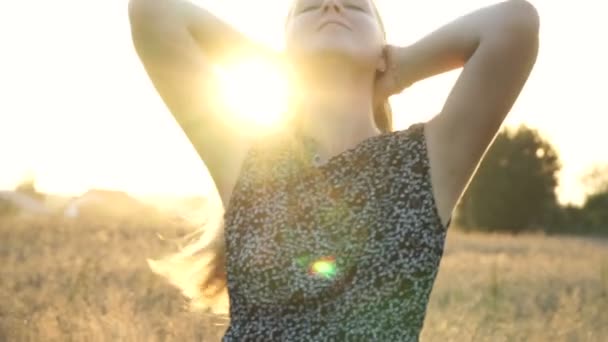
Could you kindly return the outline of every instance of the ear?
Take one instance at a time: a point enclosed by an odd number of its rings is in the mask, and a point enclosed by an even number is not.
[[[388,65],[388,50],[386,45],[385,47],[383,47],[381,55],[378,58],[376,69],[378,72],[383,73],[387,71]]]

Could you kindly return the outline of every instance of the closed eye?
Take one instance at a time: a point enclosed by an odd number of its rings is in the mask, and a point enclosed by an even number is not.
[[[344,7],[348,9],[354,10],[362,12],[368,12],[370,8],[369,9],[369,4],[367,1],[361,0],[349,0],[344,2]]]
[[[311,6],[307,6],[300,9],[297,13],[303,13],[312,11],[317,9],[321,6],[317,5],[309,5]]]
[[[363,12],[365,12],[365,9],[359,6],[355,5],[345,5],[345,8],[351,9]]]

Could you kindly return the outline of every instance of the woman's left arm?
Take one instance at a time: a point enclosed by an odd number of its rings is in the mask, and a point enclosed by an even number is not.
[[[538,51],[539,18],[536,9],[529,3],[523,0],[509,0],[479,10],[457,19],[410,46],[396,49],[394,59],[405,86],[434,75],[460,67],[464,67],[441,112],[426,123],[425,131],[431,166],[431,177],[440,215],[445,223],[451,216],[452,212],[475,172],[483,156],[494,139],[504,119],[510,110],[524,85],[535,63]]]

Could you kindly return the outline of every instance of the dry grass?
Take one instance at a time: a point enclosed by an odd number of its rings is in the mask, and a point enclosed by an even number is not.
[[[221,332],[212,320],[189,314],[185,309],[185,302],[177,291],[149,271],[145,257],[158,256],[171,250],[171,245],[158,239],[157,231],[172,237],[187,233],[176,224],[150,223],[144,225],[127,222],[116,224],[76,221],[66,221],[58,219],[52,222],[42,221],[17,222],[13,221],[0,221],[0,323],[0,341],[211,341],[219,339]]]
[[[55,220],[0,220],[0,341],[218,341],[225,328],[222,321],[185,312],[183,300],[177,292],[147,269],[145,258],[167,252],[170,247],[157,239],[156,231],[173,237],[186,231],[177,224],[120,222],[112,223]],[[604,341],[608,336],[608,242],[573,238],[551,238],[540,236],[521,237],[469,235],[452,230],[431,300],[421,341]]]
[[[608,241],[569,237],[547,237],[540,235],[519,236],[467,234],[451,231],[446,251],[432,295],[422,337],[422,341],[608,341]]]

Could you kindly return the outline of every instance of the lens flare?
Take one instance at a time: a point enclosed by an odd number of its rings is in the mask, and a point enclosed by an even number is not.
[[[309,264],[308,272],[310,275],[319,276],[323,277],[327,279],[331,279],[335,277],[337,270],[336,264],[334,256],[327,256],[314,261]]]

